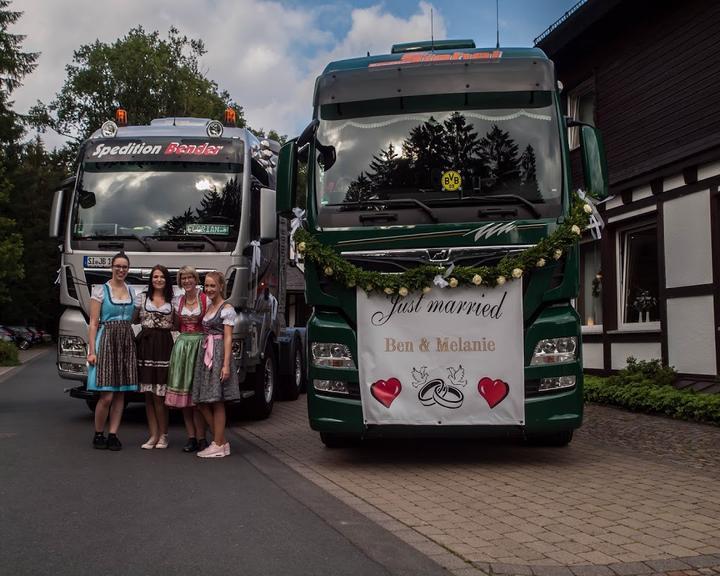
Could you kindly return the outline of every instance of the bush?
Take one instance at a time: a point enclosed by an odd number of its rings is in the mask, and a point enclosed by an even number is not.
[[[20,364],[18,356],[18,352],[16,347],[14,343],[4,341],[0,341],[0,366],[15,366]]]
[[[644,362],[628,362],[628,368],[609,378],[585,376],[584,392],[586,401],[617,406],[639,412],[661,414],[680,419],[712,423],[720,426],[720,395],[698,393],[692,390],[680,390],[673,387],[669,376],[674,373],[674,369],[660,365],[658,361]],[[655,375],[656,380],[650,378],[651,373]]]

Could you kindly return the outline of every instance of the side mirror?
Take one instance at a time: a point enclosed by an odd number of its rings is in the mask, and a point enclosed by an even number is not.
[[[61,234],[61,223],[63,211],[65,189],[62,188],[55,191],[52,204],[49,225],[49,238],[58,238]]]
[[[604,147],[600,131],[589,125],[585,124],[580,126],[580,131],[583,170],[586,189],[595,197],[599,199],[603,199],[607,197],[609,192],[608,181],[608,173]]]
[[[292,214],[293,207],[296,206],[298,161],[297,152],[298,147],[295,139],[287,142],[280,150],[277,169],[276,204],[275,210],[277,214],[284,216],[288,216]]]
[[[78,202],[81,208],[87,209],[94,207],[96,203],[96,198],[95,193],[89,191],[83,190],[79,190],[79,198]]]
[[[260,191],[260,242],[265,243],[276,239],[277,233],[276,191],[270,188],[262,188]]]

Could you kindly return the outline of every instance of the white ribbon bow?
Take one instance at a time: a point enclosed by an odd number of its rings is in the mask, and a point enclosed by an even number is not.
[[[591,207],[592,211],[590,215],[589,223],[586,229],[589,230],[592,236],[595,240],[599,240],[601,237],[601,232],[605,225],[597,207],[601,204],[608,201],[611,197],[606,198],[605,200],[598,202],[585,192],[580,189],[576,192],[582,201]]]
[[[255,240],[250,243],[252,247],[251,272],[252,275],[256,275],[255,274],[259,268],[261,261],[261,257],[260,240]]]
[[[305,211],[297,207],[292,210],[295,216],[291,221],[290,239],[289,240],[290,246],[293,247],[292,254],[294,260],[297,265],[299,256],[296,248],[294,242],[294,236],[297,230],[302,227],[306,220],[305,215]]]
[[[452,272],[454,270],[455,264],[451,263],[449,267],[446,269],[442,275],[440,274],[436,275],[433,280],[433,284],[441,288],[448,287],[449,283],[446,279]]]

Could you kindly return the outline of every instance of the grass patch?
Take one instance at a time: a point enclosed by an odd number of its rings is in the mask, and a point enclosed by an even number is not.
[[[0,341],[0,366],[16,366],[20,364],[17,348],[14,343],[4,341]]]
[[[608,378],[585,376],[584,383],[585,401],[616,406],[639,412],[664,415],[679,419],[711,423],[720,426],[720,394],[703,394],[690,390],[680,390],[673,387],[672,383],[675,378],[675,371],[670,367],[662,365],[659,360],[647,361],[639,361],[629,357],[627,368]]]

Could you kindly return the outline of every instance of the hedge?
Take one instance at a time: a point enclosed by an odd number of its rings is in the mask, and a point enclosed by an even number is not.
[[[711,423],[720,426],[720,394],[704,394],[689,390],[679,390],[671,385],[676,375],[672,368],[661,365],[659,361],[642,362],[628,357],[628,367],[615,375],[608,378],[586,376],[584,382],[585,401],[616,406],[639,412],[664,415],[679,419]]]
[[[5,341],[0,341],[0,366],[15,366],[20,364],[18,354],[17,348],[14,343]]]

